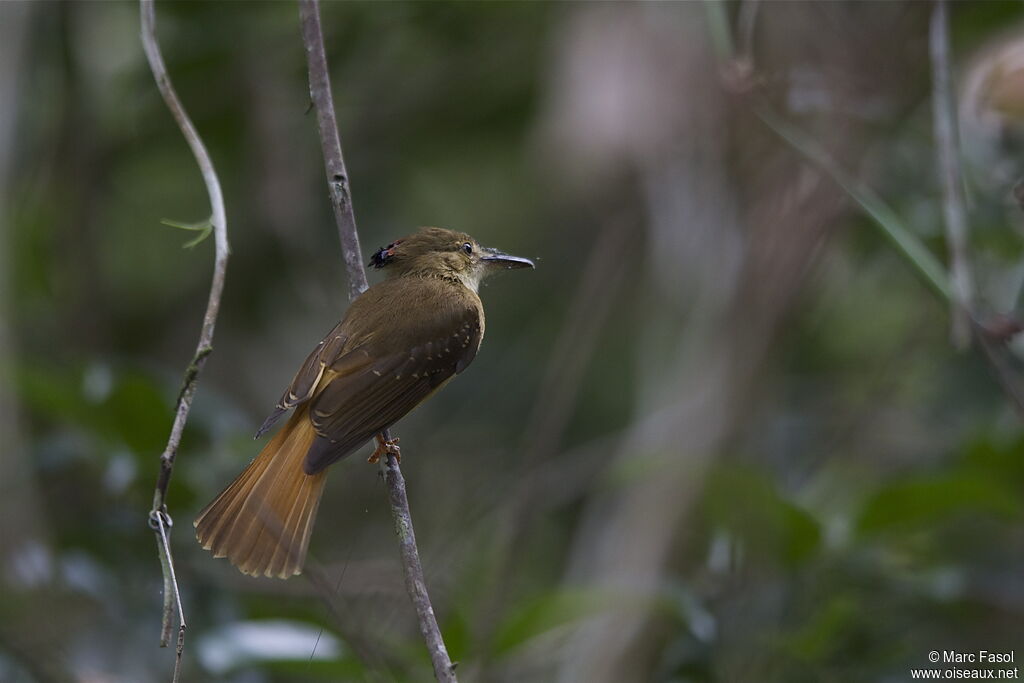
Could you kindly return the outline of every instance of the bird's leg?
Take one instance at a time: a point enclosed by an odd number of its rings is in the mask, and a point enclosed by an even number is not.
[[[400,447],[397,445],[401,439],[397,437],[389,440],[384,439],[382,435],[378,433],[376,436],[377,446],[366,462],[373,464],[378,462],[381,457],[389,454],[394,455],[398,462],[401,463]]]

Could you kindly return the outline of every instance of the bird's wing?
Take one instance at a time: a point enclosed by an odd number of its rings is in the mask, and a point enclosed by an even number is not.
[[[325,370],[325,387],[315,395],[311,403],[310,416],[318,436],[307,454],[304,469],[309,474],[315,473],[354,450],[405,415],[454,375],[466,368],[476,355],[482,332],[479,310],[473,306],[452,314],[413,348],[375,358],[372,349],[356,349],[343,355]]]
[[[254,438],[258,438],[265,432],[288,410],[309,400],[323,377],[326,367],[336,361],[347,340],[347,336],[342,330],[342,323],[338,323],[324,338],[310,354],[294,377],[273,411],[266,419],[257,432]],[[360,360],[354,356],[353,361]]]

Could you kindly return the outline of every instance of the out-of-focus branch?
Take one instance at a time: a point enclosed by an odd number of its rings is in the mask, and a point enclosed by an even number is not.
[[[901,220],[899,216],[878,194],[847,172],[814,140],[798,128],[786,122],[763,103],[757,107],[756,112],[760,119],[795,150],[828,174],[861,208],[926,282],[938,295],[948,301],[953,297],[949,279],[941,263]]]
[[[753,45],[758,12],[760,8],[760,0],[744,0],[740,5],[738,12],[737,25],[738,41],[737,58],[743,60],[749,64],[753,63]]]
[[[1020,389],[1021,380],[1000,355],[998,347],[1020,332],[1024,324],[1013,315],[1000,315],[988,321],[979,321],[973,311],[973,288],[967,256],[967,226],[960,166],[957,121],[952,95],[949,41],[948,10],[945,0],[936,0],[931,17],[930,46],[934,85],[933,102],[934,128],[943,183],[944,210],[950,255],[950,274],[885,201],[872,190],[846,171],[810,136],[775,113],[766,102],[755,100],[754,111],[763,122],[794,149],[829,175],[862,209],[939,296],[950,304],[952,319],[952,343],[962,350],[969,345],[971,337],[976,334],[985,356],[1002,388],[1020,415],[1024,417],[1024,390]],[[727,23],[721,3],[708,0],[705,5],[713,35],[719,34],[722,25]],[[717,39],[721,52],[729,57],[749,61],[749,55],[731,56],[731,37]],[[1024,208],[1024,193],[1018,184],[1013,193]]]
[[[1024,418],[1024,392],[1021,388],[1021,381],[1020,376],[1007,361],[998,337],[992,334],[989,327],[971,321],[977,332],[978,343],[985,355],[997,380],[1012,403],[1019,417]]]
[[[0,460],[0,479],[3,498],[0,507],[0,586],[12,577],[12,560],[28,546],[37,543],[49,553],[45,516],[41,508],[29,450],[23,434],[22,413],[16,390],[15,373],[17,353],[14,316],[16,296],[15,275],[15,222],[11,211],[5,219],[0,218],[0,432],[3,436],[5,455]],[[13,198],[10,180],[15,177],[18,112],[28,69],[29,30],[36,7],[22,3],[0,5],[0,207],[12,208],[6,201]]]
[[[936,0],[933,6],[930,24],[930,50],[933,85],[933,125],[943,192],[943,206],[947,242],[950,260],[950,278],[952,286],[951,315],[952,322],[951,337],[954,347],[963,350],[970,346],[973,289],[967,253],[967,229],[959,154],[959,140],[956,110],[954,106],[951,79],[948,7],[946,0]]]
[[[34,465],[35,461],[24,430],[26,426],[15,379],[19,356],[16,313],[19,293],[15,272],[17,234],[15,179],[22,180],[21,173],[16,174],[18,153],[26,141],[18,137],[18,125],[32,70],[40,53],[29,50],[37,44],[31,29],[42,8],[32,3],[0,3],[0,430],[4,451],[0,461],[0,595],[5,596],[5,617],[0,623],[0,659],[8,660],[4,670],[17,677],[17,669],[23,668],[29,679],[44,683],[57,683],[70,679],[72,668],[66,655],[72,613],[65,592],[55,589],[50,581],[38,581],[39,561],[57,562]],[[24,564],[27,555],[39,560]]]
[[[300,0],[299,4],[302,34],[309,73],[311,99],[316,110],[327,178],[349,280],[349,295],[352,300],[368,288],[351,199],[349,181],[342,154],[334,109],[321,25],[318,0]],[[429,598],[416,542],[404,481],[395,452],[389,447],[380,461],[388,491],[391,510],[399,543],[407,591],[416,611],[420,630],[429,652],[437,681],[454,682],[456,677]],[[386,429],[381,436],[387,442],[394,441]]]
[[[562,434],[572,414],[583,377],[626,271],[628,263],[620,257],[634,234],[626,217],[620,216],[608,220],[590,253],[587,263],[548,361],[535,404],[527,424],[517,460],[520,464],[518,474],[513,478],[518,482],[497,526],[493,586],[505,587],[518,569],[515,561],[528,534],[529,521],[539,513],[543,492],[537,484],[541,474],[549,472],[558,453]],[[482,666],[486,668],[493,644],[491,640],[511,597],[506,591],[494,591],[485,602],[476,635],[484,650]]]
[[[903,222],[896,212],[872,190],[847,173],[809,136],[799,129],[785,122],[764,105],[755,110],[764,123],[810,161],[826,172],[859,205],[931,287],[933,291],[951,305],[954,317],[960,312],[966,313],[968,341],[958,348],[964,348],[975,333],[984,353],[1000,385],[1020,416],[1024,418],[1024,391],[1021,387],[1021,379],[1000,355],[998,346],[1018,334],[1024,325],[1012,315],[1000,315],[988,321],[978,321],[971,310],[970,295],[971,284],[966,262],[966,254],[961,251],[962,281],[958,282],[956,269],[957,255],[952,255],[952,276],[948,276],[940,263]],[[953,160],[957,167],[955,189],[961,222],[963,218],[962,193],[959,172],[959,161]],[[953,344],[959,344],[958,329],[954,320]],[[947,211],[950,198],[946,195]],[[966,294],[968,299],[957,298]]]
[[[755,93],[752,97],[754,111],[764,124],[810,162],[825,172],[856,202],[908,262],[937,294],[949,302],[953,299],[952,286],[942,264],[900,219],[898,215],[879,195],[841,167],[821,145],[799,128],[787,122],[773,110],[767,102]],[[750,59],[750,54],[735,54],[724,3],[713,0],[707,0],[704,4],[710,33],[717,47],[720,58],[729,60]]]
[[[173,681],[179,678],[186,625],[169,542],[172,521],[167,511],[166,498],[176,456],[197,386],[197,379],[212,349],[212,341],[224,286],[229,249],[227,238],[227,218],[220,183],[207,150],[173,87],[161,54],[155,31],[155,12],[153,0],[140,0],[141,24],[141,40],[158,89],[192,151],[204,179],[211,207],[210,223],[214,232],[215,250],[214,270],[207,305],[196,350],[186,370],[183,384],[176,403],[175,415],[168,441],[160,460],[160,467],[149,523],[156,532],[164,579],[164,603],[161,645],[165,647],[170,639],[175,603],[178,611],[179,625]]]

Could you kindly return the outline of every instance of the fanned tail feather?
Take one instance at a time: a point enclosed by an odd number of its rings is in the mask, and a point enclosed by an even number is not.
[[[284,578],[301,572],[318,506],[325,482],[326,470],[308,476],[303,469],[303,462],[316,434],[307,416],[307,408],[300,408],[238,477],[199,514],[194,523],[199,543],[215,557],[225,557],[244,574]]]

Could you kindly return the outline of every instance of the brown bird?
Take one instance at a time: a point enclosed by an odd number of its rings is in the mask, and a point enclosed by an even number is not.
[[[216,557],[225,557],[245,574],[285,578],[301,573],[328,466],[347,456],[402,418],[472,362],[484,335],[484,311],[477,291],[481,279],[500,269],[534,267],[532,261],[480,246],[470,235],[441,228],[425,228],[376,251],[368,264],[385,271],[386,279],[355,298],[341,322],[318,344],[299,370],[276,407],[257,432],[257,438],[289,409],[296,408],[290,419],[237,478],[200,512],[194,523],[199,542]],[[380,444],[371,461],[393,446],[378,437]]]

